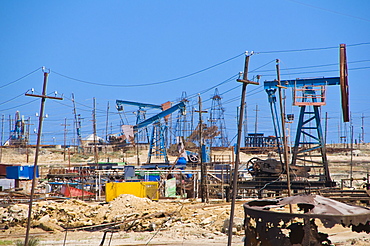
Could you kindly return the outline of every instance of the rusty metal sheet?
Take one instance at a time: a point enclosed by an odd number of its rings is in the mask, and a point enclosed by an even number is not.
[[[345,204],[332,199],[317,195],[300,195],[280,199],[260,200],[252,201],[244,205],[245,212],[249,214],[263,214],[265,213],[288,219],[293,217],[306,218],[316,218],[320,219],[324,222],[325,221],[324,225],[330,228],[336,224],[344,224],[345,226],[365,224],[370,220],[370,209],[364,207]],[[289,204],[295,204],[301,209],[302,213],[288,213],[269,211],[269,209],[283,206]]]
[[[263,245],[292,245],[296,243],[299,245],[330,245],[330,240],[327,234],[319,232],[314,219],[319,219],[326,228],[332,228],[336,223],[345,227],[350,227],[353,231],[370,233],[370,209],[363,207],[345,204],[319,195],[300,195],[279,199],[264,199],[251,201],[244,204],[245,218],[245,229],[246,237],[244,245],[252,246]],[[293,213],[285,212],[283,208],[286,208],[289,204],[296,209]],[[288,234],[283,232],[288,230]]]

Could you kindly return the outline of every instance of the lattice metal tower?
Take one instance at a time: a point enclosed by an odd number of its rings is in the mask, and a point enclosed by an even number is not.
[[[189,118],[189,114],[183,114],[183,113],[179,111],[176,117],[175,122],[174,131],[173,144],[176,144],[177,142],[177,137],[182,137],[185,139],[191,134],[192,130],[191,121]],[[189,108],[188,105],[189,101],[185,98],[187,98],[187,96],[186,92],[182,92],[182,95],[180,101],[184,101],[187,104],[186,107]]]
[[[222,99],[220,95],[219,94],[217,87],[215,90],[214,96],[210,99],[212,99],[212,103],[210,112],[209,127],[210,128],[215,128],[219,133],[218,135],[211,139],[210,138],[210,143],[211,147],[228,147],[229,143],[227,134],[225,121],[224,117],[224,113],[225,109],[222,106],[221,99]]]

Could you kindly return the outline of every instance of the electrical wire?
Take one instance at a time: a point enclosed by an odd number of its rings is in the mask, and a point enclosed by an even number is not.
[[[329,64],[315,65],[300,67],[287,68],[283,68],[279,69],[282,71],[285,70],[290,70],[307,69],[321,67],[335,66],[339,66],[339,63],[333,63]],[[361,61],[356,61],[346,62],[349,64],[354,63],[369,62],[370,60],[359,60]],[[270,69],[266,70],[261,70],[258,72],[268,72],[277,71],[274,69]]]
[[[239,74],[240,73],[236,74],[235,74],[223,81],[207,89],[203,90],[200,92],[194,93],[189,96],[188,95],[188,99],[191,99],[197,96],[199,95],[197,94],[203,94],[221,85],[229,82],[236,78]]]
[[[22,96],[24,96],[24,93],[22,93],[8,100],[1,103],[0,104],[1,105],[7,103],[16,99]]]
[[[80,103],[75,100],[75,103],[79,105],[83,106],[89,109],[91,110],[89,110],[78,108],[76,108],[82,111],[89,111],[95,109],[91,106],[90,106]],[[96,111],[99,111],[101,113],[106,113],[106,111],[101,109],[96,109]],[[65,96],[63,96],[63,98],[68,100],[72,102],[72,99],[69,98]],[[73,106],[67,106],[69,107],[73,108]],[[68,105],[64,105],[66,106]]]
[[[340,70],[338,69],[335,69],[331,70],[315,71],[300,72],[292,73],[281,73],[281,75],[298,75],[305,74],[320,73],[337,72]],[[348,68],[348,72],[349,71],[357,70],[370,69],[370,67],[359,67],[357,68]],[[261,74],[261,76],[265,76],[266,77],[271,76],[275,76],[277,75],[269,74]]]
[[[336,14],[345,16],[365,21],[370,22],[370,19],[363,18],[361,17],[355,16],[340,12],[316,6],[309,4],[294,0],[288,0],[288,1],[303,5],[308,7],[313,8],[319,9],[324,11],[329,12]]]
[[[15,83],[29,76],[42,68],[43,67],[40,67],[31,72],[17,79],[2,86],[0,86],[0,90],[1,89],[5,87]]]
[[[263,86],[260,86],[246,93],[246,97],[247,97],[260,93],[264,91]],[[223,104],[227,104],[235,101],[240,99],[240,96],[235,96],[237,97],[234,97],[225,101],[224,103],[223,101]],[[259,91],[256,91],[257,90]]]
[[[20,107],[26,105],[30,104],[38,100],[38,98],[35,99],[30,101],[22,104],[17,105],[13,107],[5,109],[2,109],[2,111],[5,111]]]
[[[242,53],[223,61],[216,64],[208,67],[189,74],[185,75],[175,78],[151,83],[141,84],[131,84],[125,85],[109,84],[97,83],[83,80],[70,77],[54,71],[53,72],[58,75],[66,78],[69,79],[83,83],[94,85],[112,87],[136,87],[149,86],[167,83],[179,80],[195,75],[213,68],[228,62],[237,58],[244,54],[245,53]]]
[[[312,48],[301,49],[285,50],[266,51],[254,52],[256,54],[264,54],[281,53],[300,52],[311,51],[329,50],[330,49],[338,49],[338,46],[332,46],[330,47]],[[347,47],[351,47],[363,45],[369,45],[370,43],[370,42],[364,42],[366,43],[361,43],[346,45]]]
[[[207,89],[203,92],[195,93],[191,95],[194,95],[203,94],[203,93],[208,91],[220,85],[226,83],[224,82],[228,81],[232,79],[232,77],[237,76],[235,75],[225,81],[208,89]],[[259,70],[259,69],[264,67],[270,64],[275,61],[275,59],[268,62],[263,65],[252,70],[249,72],[255,72]],[[238,85],[220,94],[221,95],[225,94],[235,89],[240,87],[240,85]],[[211,98],[204,101],[202,102],[206,102],[211,100]],[[250,93],[257,89],[253,89],[253,90],[249,92]],[[240,76],[240,73],[237,74]],[[234,97],[237,98],[239,97]],[[260,88],[259,86],[258,88]],[[192,98],[191,96],[190,98]],[[248,92],[247,94],[248,95]]]

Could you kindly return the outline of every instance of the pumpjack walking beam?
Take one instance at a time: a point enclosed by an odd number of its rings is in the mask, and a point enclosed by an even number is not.
[[[153,150],[156,154],[164,157],[166,163],[169,163],[167,156],[166,148],[164,140],[164,135],[166,124],[161,124],[160,120],[173,113],[179,110],[184,114],[186,113],[186,106],[185,101],[181,101],[181,102],[155,115],[141,122],[133,127],[134,134],[141,129],[153,123],[153,129],[148,156],[148,163],[150,163]]]
[[[162,106],[153,104],[137,102],[122,100],[116,100],[116,107],[118,111],[123,111],[123,110],[124,105],[134,106],[138,106],[138,110],[136,112],[136,123],[134,124],[138,124],[146,120],[146,108],[158,109],[162,109]],[[141,131],[136,133],[135,140],[138,143],[148,143],[150,142],[148,130],[146,128]]]

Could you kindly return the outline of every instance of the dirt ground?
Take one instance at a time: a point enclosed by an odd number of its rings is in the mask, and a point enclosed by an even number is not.
[[[122,197],[121,201],[114,201],[110,204],[87,203],[75,201],[63,202],[65,206],[62,208],[51,202],[45,202],[39,205],[39,213],[35,215],[34,227],[31,231],[31,235],[41,240],[40,245],[225,245],[227,241],[224,222],[229,218],[230,205],[216,200],[205,205],[195,200],[167,200],[155,202],[138,200],[128,197]],[[352,156],[347,152],[332,154],[328,156],[332,179],[338,182],[344,178],[349,178],[350,167],[349,163],[352,158],[353,178],[360,178],[367,177],[370,158],[370,146],[365,146]],[[66,167],[93,161],[93,155],[72,154],[69,163],[67,153],[65,161],[62,150],[43,149],[39,158],[39,164],[41,168],[56,167]],[[128,231],[122,230],[122,225],[113,232],[107,232],[104,243],[102,244],[104,231],[65,231],[60,227],[73,222],[76,227],[79,222],[84,221],[82,226],[89,226],[92,222],[101,223],[126,221],[134,215],[135,221],[141,220],[140,224]],[[8,210],[0,209],[0,214],[5,218],[12,216],[23,223],[0,231],[0,245],[14,245],[15,241],[19,239],[23,240],[25,235],[24,218],[27,207],[17,206],[11,214]],[[337,226],[328,230],[320,226],[319,231],[328,233],[334,245],[370,245],[370,235],[362,233],[356,233],[347,228]],[[27,164],[27,151],[23,149],[3,149],[1,163]],[[100,161],[107,161],[114,162],[123,161],[134,164],[138,159],[133,155],[111,153],[100,155]],[[236,223],[243,224],[242,219],[244,215],[242,205],[244,201],[239,201],[236,207]],[[233,245],[243,245],[243,230],[238,230],[233,237]],[[40,225],[40,219],[56,226],[47,232]],[[219,156],[224,155],[231,159],[233,154],[229,151],[212,153]],[[245,162],[256,155],[241,154],[241,161]],[[353,181],[353,187],[362,188],[364,180]],[[32,165],[34,152],[30,149],[28,156],[28,163]],[[68,215],[64,221],[57,216],[62,212]],[[146,161],[146,155],[143,150],[139,159]],[[169,161],[174,161],[177,157],[171,157]],[[265,155],[259,155],[262,159],[268,157]],[[153,216],[149,219],[144,219],[149,215]],[[159,211],[162,215],[155,215]],[[345,182],[345,186],[350,184]],[[152,226],[151,230],[146,230]]]

